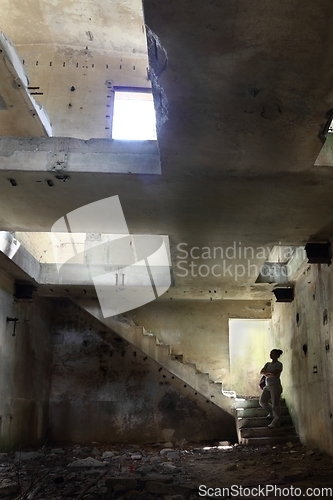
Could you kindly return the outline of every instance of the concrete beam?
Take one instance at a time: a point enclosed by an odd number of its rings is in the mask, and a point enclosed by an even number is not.
[[[123,141],[108,139],[92,139],[88,141],[70,138],[53,138],[0,138],[0,170],[32,172],[52,172],[61,175],[69,175],[73,173],[112,173],[145,174],[161,174],[159,151],[157,141]]]

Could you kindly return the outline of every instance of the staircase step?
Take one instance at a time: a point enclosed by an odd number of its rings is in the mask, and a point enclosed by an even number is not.
[[[270,423],[272,419],[271,418],[263,417],[236,417],[237,425],[238,428],[249,428],[262,427],[266,426]],[[281,418],[281,425],[284,426],[288,426],[292,425],[292,420],[289,414],[287,415],[283,415]]]
[[[253,408],[253,407],[248,408],[242,407],[240,410],[239,406],[236,410],[237,417],[263,417],[267,415],[267,411],[260,407]],[[281,415],[288,415],[288,409],[286,406],[282,406],[281,409]]]
[[[285,435],[292,436],[292,435],[296,436],[296,431],[293,425],[287,426],[282,425],[278,427],[270,429],[266,426],[264,427],[244,428],[240,428],[240,435],[242,439],[245,438],[264,437],[268,437]]]
[[[263,446],[270,445],[283,444],[287,442],[290,442],[295,443],[299,441],[297,435],[275,435],[273,436],[261,437],[247,438],[241,439],[240,444],[246,445],[249,446]]]
[[[220,392],[222,393],[223,385],[221,382],[215,382],[210,380],[210,382],[213,386],[216,389]]]
[[[102,314],[99,302],[95,299],[75,299],[76,304],[88,312],[115,333],[153,359],[172,374],[206,398],[230,414],[234,416],[233,401],[234,392],[226,395],[222,390],[222,384],[209,381],[209,375],[198,372],[196,365],[192,363],[184,363],[184,359],[182,354],[171,354],[171,347],[160,342],[155,335],[147,331],[141,326],[136,325],[124,320],[122,316],[104,318]]]
[[[235,408],[242,408],[246,409],[251,408],[261,408],[259,404],[259,398],[252,398],[246,399],[240,398],[236,398],[235,403]],[[281,408],[286,406],[286,404],[285,399],[281,399],[280,404]]]
[[[242,399],[240,398],[235,401],[234,407],[237,431],[239,443],[246,446],[261,446],[281,444],[288,442],[298,442],[299,440],[287,407],[284,400],[281,401],[281,427],[271,428],[267,427],[271,423],[272,418],[267,416],[267,411],[259,406],[259,400],[256,398]]]

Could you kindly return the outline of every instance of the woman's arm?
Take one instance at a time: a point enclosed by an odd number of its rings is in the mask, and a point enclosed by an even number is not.
[[[268,363],[266,363],[266,364],[262,369],[260,372],[260,374],[270,377],[279,377],[281,373],[282,370],[281,369],[271,370],[273,371],[268,371],[267,368]]]
[[[262,369],[261,368],[260,374],[265,375],[267,375],[268,371],[267,373],[267,367],[268,363],[266,363]]]

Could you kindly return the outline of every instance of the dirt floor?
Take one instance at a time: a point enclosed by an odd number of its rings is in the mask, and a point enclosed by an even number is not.
[[[231,446],[218,442],[201,444],[184,443],[180,448],[169,443],[149,445],[105,445],[94,443],[67,446],[59,445],[46,446],[42,449],[0,454],[0,499],[49,499],[104,500],[108,499],[139,500],[180,500],[202,498],[288,498],[300,496],[322,498],[333,497],[333,458],[321,452],[290,443],[284,445],[254,448],[237,445]]]

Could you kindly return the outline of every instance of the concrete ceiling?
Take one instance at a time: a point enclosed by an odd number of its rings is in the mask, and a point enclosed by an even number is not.
[[[147,76],[147,45],[141,0],[125,0],[108,2],[107,7],[103,0],[92,1],[88,0],[73,1],[63,0],[31,0],[24,4],[16,0],[1,0],[0,5],[2,14],[0,28],[12,41],[22,59],[30,81],[31,94],[46,109],[52,123],[53,135],[86,139],[95,138],[109,138],[111,133],[110,112],[110,95],[112,87],[122,85],[151,88]]]
[[[333,167],[314,164],[323,145],[323,133],[333,101],[333,6],[330,0],[307,2],[300,0],[215,1],[183,0],[144,0],[145,22],[159,37],[168,54],[168,66],[160,78],[169,102],[169,117],[159,134],[162,175],[147,175],[72,173],[66,183],[55,179],[51,189],[45,181],[53,172],[15,171],[16,187],[7,182],[14,172],[2,170],[0,174],[0,230],[49,231],[55,221],[71,210],[105,197],[118,195],[131,233],[167,234],[170,238],[175,286],[168,293],[175,297],[215,298],[270,298],[272,285],[254,283],[264,260],[261,248],[269,249],[276,245],[301,245],[314,238],[330,238],[333,218]],[[112,2],[110,7],[103,2],[34,1],[36,8],[24,13],[19,2],[1,0],[2,18],[0,29],[8,34],[28,63],[27,70],[43,89],[45,100],[43,104],[59,135],[79,136],[81,126],[80,103],[92,102],[87,115],[90,125],[105,115],[105,96],[100,100],[107,78],[117,81],[119,73],[115,66],[93,74],[86,86],[84,68],[76,75],[75,88],[82,88],[82,101],[68,107],[77,58],[89,56],[89,65],[106,63],[113,58],[140,58],[141,72],[136,84],[148,86],[142,44],[136,45],[131,36],[131,28],[141,26],[137,16],[127,17],[140,2]],[[229,259],[214,258],[203,252],[202,247],[229,249]],[[117,43],[108,41],[115,33],[126,42],[120,52]],[[197,246],[193,254],[202,258],[185,258],[180,248],[189,250]],[[35,72],[40,56],[46,61],[38,78]],[[254,248],[249,269],[244,247]],[[48,66],[51,61],[58,61],[57,71],[52,77]],[[237,263],[244,265],[245,276],[235,276]],[[98,124],[98,137],[105,137],[105,122]],[[207,266],[200,277],[191,264]],[[116,9],[116,18],[109,13],[112,6]],[[211,272],[214,264],[222,266],[215,269],[217,277]],[[66,54],[67,59],[64,67],[59,63]],[[129,31],[116,30],[125,24]],[[176,264],[186,259],[181,270]],[[26,19],[26,29],[22,29],[22,19]],[[87,128],[90,138],[93,126]]]

